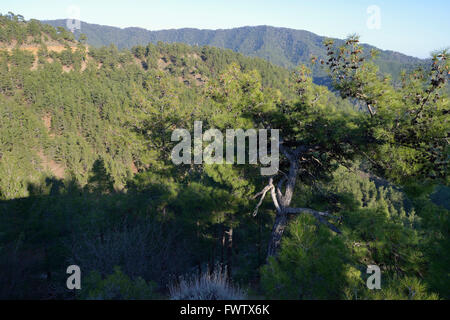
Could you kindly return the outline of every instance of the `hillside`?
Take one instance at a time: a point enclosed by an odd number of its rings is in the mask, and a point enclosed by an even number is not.
[[[448,261],[450,216],[447,209],[432,202],[430,196],[439,184],[433,200],[448,204],[448,97],[442,89],[448,79],[450,54],[444,52],[435,58],[430,69],[406,74],[400,87],[365,60],[357,38],[348,39],[342,51],[328,45],[330,75],[336,92],[314,83],[309,69],[302,67],[294,72],[257,57],[249,57],[225,48],[159,42],[119,49],[113,45],[95,47],[76,40],[70,32],[35,21],[25,21],[21,15],[0,15],[0,299],[449,299]],[[366,288],[367,266],[376,265],[382,270],[383,291]],[[68,287],[66,267],[76,265],[82,270],[82,289],[72,290]],[[229,143],[228,130],[248,129],[248,144],[238,136]],[[209,282],[199,287],[193,295],[186,280],[199,278]],[[213,163],[192,160],[201,141],[200,153],[203,159],[217,158]],[[198,140],[197,121],[202,123],[202,137]],[[243,163],[240,162],[239,147],[245,150]],[[181,165],[172,160],[187,156]],[[261,173],[271,165],[271,176]],[[270,129],[270,143],[263,135]],[[256,153],[259,161],[250,161]]]
[[[177,107],[189,109],[201,103],[204,87],[208,82],[218,78],[233,62],[245,71],[258,70],[264,87],[276,89],[288,94],[289,71],[258,58],[247,57],[241,54],[212,47],[192,47],[182,44],[165,44],[137,46],[130,50],[119,50],[114,47],[89,48],[73,39],[72,34],[62,29],[57,30],[36,21],[12,23],[8,21],[0,29],[0,33],[5,35],[0,43],[0,103],[1,107],[19,113],[23,106],[16,105],[18,100],[33,105],[32,111],[25,108],[30,127],[18,125],[26,134],[27,130],[40,132],[31,149],[26,140],[16,141],[11,153],[6,151],[11,141],[11,124],[4,118],[5,123],[0,129],[2,136],[0,147],[4,150],[3,157],[13,163],[26,155],[28,160],[14,167],[15,177],[24,177],[35,182],[47,174],[61,179],[70,176],[83,186],[87,181],[90,170],[97,158],[102,158],[114,181],[115,188],[122,189],[132,174],[149,166],[144,144],[132,151],[128,148],[136,144],[120,147],[114,137],[106,135],[101,130],[122,131],[130,120],[114,101],[121,101],[120,108],[136,104],[137,84],[145,93],[146,100],[159,99],[157,89],[161,85],[171,89],[177,97],[171,103],[180,103]],[[29,195],[25,180],[15,187],[10,186],[8,180],[0,180],[0,197],[11,198]],[[147,88],[149,81],[142,79],[162,77],[161,84],[152,83],[157,87]],[[93,101],[79,101],[76,94],[79,90],[79,96],[94,96]],[[133,130],[122,132],[122,138],[133,139]],[[127,116],[136,117],[140,110],[127,110]],[[84,146],[76,152],[73,146],[75,142]],[[115,115],[113,119],[103,114],[110,112]],[[0,170],[9,163],[0,161]],[[59,92],[65,92],[64,98],[59,96]],[[122,93],[120,97],[112,89]],[[112,147],[116,155],[110,154]],[[8,103],[11,98],[15,103]],[[85,156],[78,152],[86,152]]]
[[[81,22],[81,31],[77,30],[74,35],[79,36],[80,32],[87,35],[89,44],[96,46],[114,44],[119,48],[130,48],[139,44],[156,43],[160,41],[168,43],[177,42],[201,46],[205,45],[230,49],[248,56],[254,56],[262,58],[273,63],[290,69],[302,64],[309,63],[312,55],[323,58],[327,55],[323,43],[326,38],[307,31],[267,26],[244,27],[224,30],[203,30],[187,28],[156,31],[151,31],[140,28],[119,28]],[[410,69],[426,61],[392,51],[380,50],[380,54],[376,61],[382,72],[393,74],[396,79],[402,69]],[[66,27],[66,20],[42,21],[56,27]],[[321,69],[315,68],[315,74],[319,81],[324,81],[326,74]],[[367,52],[375,47],[368,45],[363,45]],[[339,45],[342,41],[335,39]]]

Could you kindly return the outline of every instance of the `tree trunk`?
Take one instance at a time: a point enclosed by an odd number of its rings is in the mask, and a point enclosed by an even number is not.
[[[280,246],[282,237],[288,223],[288,218],[286,214],[282,212],[281,213],[277,213],[274,224],[270,240],[269,241],[267,256],[267,263],[269,259],[269,258],[276,255]]]
[[[268,263],[269,258],[276,255],[280,247],[283,234],[288,224],[288,219],[287,212],[285,212],[285,208],[289,207],[291,203],[294,192],[298,172],[299,168],[297,159],[290,154],[288,152],[286,155],[290,162],[290,166],[289,173],[286,179],[286,185],[284,195],[282,195],[281,184],[277,187],[273,185],[271,192],[273,201],[277,209],[277,213],[268,247],[267,261]],[[272,179],[269,183],[272,184]]]
[[[294,193],[299,169],[299,159],[303,153],[311,148],[304,146],[300,146],[293,150],[288,150],[280,144],[280,150],[285,156],[290,163],[288,174],[283,173],[284,175],[278,182],[276,186],[274,184],[274,177],[269,178],[269,184],[259,193],[255,197],[262,196],[254,212],[256,216],[259,207],[268,191],[270,191],[273,203],[276,210],[276,215],[270,240],[268,246],[266,263],[270,258],[276,256],[280,247],[283,234],[289,222],[289,215],[306,213],[314,216],[322,223],[328,226],[330,229],[339,234],[342,233],[335,226],[327,221],[324,217],[331,217],[327,212],[318,212],[312,209],[300,208],[292,208],[290,207]],[[283,194],[282,190],[285,183],[284,194]]]

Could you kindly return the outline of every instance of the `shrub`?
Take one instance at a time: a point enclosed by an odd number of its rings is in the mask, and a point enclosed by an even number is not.
[[[107,276],[106,278],[102,279],[101,275],[97,272],[91,272],[86,281],[86,287],[81,289],[81,298],[91,300],[144,300],[155,299],[159,296],[154,291],[157,285],[151,282],[148,283],[143,279],[139,277],[134,280],[131,279],[120,270],[120,267],[116,267],[113,274]]]
[[[89,229],[83,234],[77,234],[69,245],[72,249],[72,257],[68,262],[79,265],[86,272],[97,271],[103,276],[111,274],[116,266],[120,266],[124,273],[134,278],[140,277],[157,282],[164,287],[172,276],[181,274],[189,264],[188,249],[185,242],[179,236],[177,229],[157,222],[141,219],[136,225],[127,223],[118,226],[108,227],[101,230],[95,230],[95,227]]]
[[[207,272],[199,276],[194,276],[187,279],[182,279],[179,284],[170,286],[170,299],[173,300],[241,300],[245,299],[245,293],[240,289],[232,285],[227,277],[225,272],[219,270],[211,274]]]

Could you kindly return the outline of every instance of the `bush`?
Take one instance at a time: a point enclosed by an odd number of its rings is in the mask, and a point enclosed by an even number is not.
[[[113,274],[107,276],[106,278],[102,279],[101,275],[97,272],[91,272],[86,281],[86,287],[81,289],[81,298],[91,300],[146,300],[155,299],[159,296],[154,291],[157,285],[151,282],[148,283],[143,279],[139,277],[134,280],[132,280],[120,270],[120,267],[116,267]]]
[[[170,299],[173,300],[245,300],[245,293],[240,289],[232,285],[226,275],[226,272],[219,271],[214,272],[213,274],[205,273],[200,276],[195,277],[191,277],[187,279],[182,279],[179,284],[170,286]]]
[[[103,228],[96,230],[94,226],[83,234],[77,234],[69,245],[72,249],[72,256],[69,262],[78,265],[87,272],[97,271],[103,276],[111,274],[116,266],[120,266],[124,273],[134,278],[141,277],[147,280],[152,280],[165,287],[170,278],[174,275],[180,275],[189,264],[189,252],[185,242],[179,236],[178,230],[168,225],[145,219],[141,219],[134,224],[124,222],[122,225]]]

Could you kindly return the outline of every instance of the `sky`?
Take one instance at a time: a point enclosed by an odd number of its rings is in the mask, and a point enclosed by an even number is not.
[[[9,11],[22,15],[27,19],[54,19],[75,18],[85,22],[120,27],[139,27],[151,30],[157,30],[189,27],[203,29],[225,29],[244,26],[269,25],[279,27],[307,30],[323,36],[342,38],[354,33],[360,34],[362,42],[371,44],[381,49],[398,51],[410,55],[426,59],[432,51],[450,47],[450,0],[444,0],[388,0],[384,1],[368,0],[128,0],[124,1],[110,0],[0,0],[0,13],[5,14]]]

